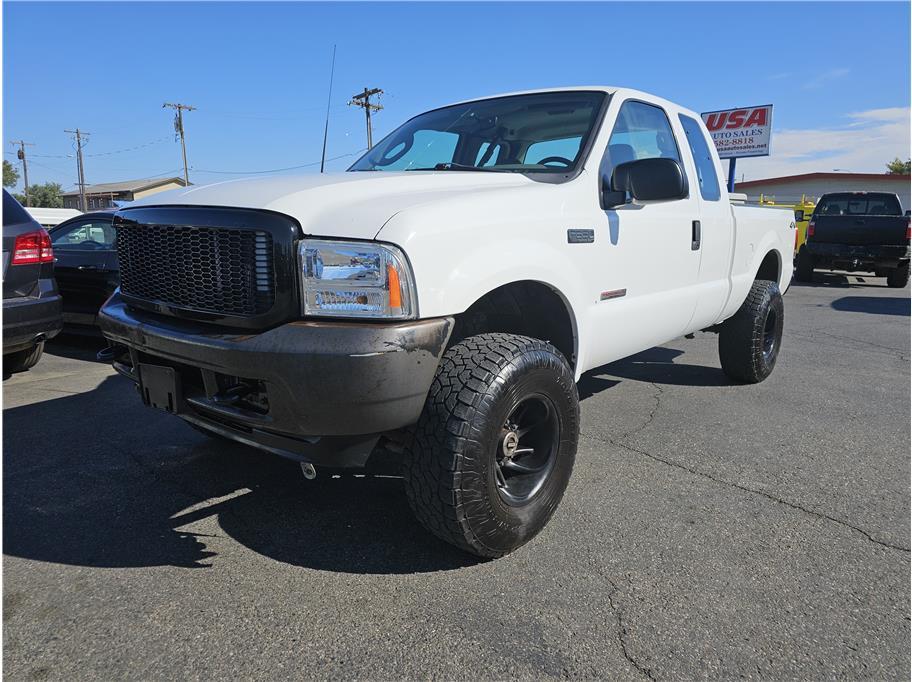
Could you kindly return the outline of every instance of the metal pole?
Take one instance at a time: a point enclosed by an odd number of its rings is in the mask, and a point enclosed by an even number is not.
[[[736,169],[736,158],[733,157],[729,159],[728,187],[729,193],[733,193],[735,189]]]

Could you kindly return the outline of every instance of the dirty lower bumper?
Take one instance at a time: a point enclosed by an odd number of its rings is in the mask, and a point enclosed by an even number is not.
[[[811,242],[805,245],[809,253],[820,264],[825,263],[845,265],[850,269],[856,269],[860,266],[895,267],[910,259],[910,248],[906,245],[853,245]]]
[[[117,294],[107,302],[98,317],[104,336],[130,350],[114,360],[115,368],[139,384],[145,401],[160,406],[148,391],[143,392],[143,375],[149,384],[159,383],[163,372],[177,383],[173,404],[165,407],[184,419],[222,435],[284,455],[323,465],[359,466],[381,434],[416,422],[453,327],[452,317],[390,324],[325,321],[294,321],[260,333],[242,333],[141,311],[128,307]]]
[[[21,297],[5,299],[3,303],[3,350],[4,354],[18,351],[33,347],[38,341],[52,338],[61,331],[63,324],[61,313],[61,297],[57,294],[41,297]]]

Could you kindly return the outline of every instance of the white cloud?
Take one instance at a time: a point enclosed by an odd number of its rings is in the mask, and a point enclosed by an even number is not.
[[[803,85],[803,89],[818,89],[831,82],[840,78],[844,77],[851,72],[848,68],[841,67],[828,70],[819,74]]]
[[[829,172],[836,168],[856,172],[885,172],[885,164],[898,156],[907,159],[910,155],[910,107],[893,107],[852,113],[847,115],[849,121],[844,126],[828,129],[798,129],[772,130],[772,156],[738,159],[737,174],[739,181],[742,175],[748,180],[816,172]]]

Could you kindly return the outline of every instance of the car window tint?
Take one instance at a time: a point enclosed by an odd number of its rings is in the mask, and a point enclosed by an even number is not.
[[[721,199],[721,191],[712,153],[699,123],[695,119],[679,114],[679,119],[685,132],[686,138],[694,160],[697,172],[701,195],[704,200],[715,201]]]
[[[77,223],[54,232],[52,236],[52,242],[55,248],[78,250],[96,250],[104,248],[111,249],[114,243],[115,231],[110,222],[106,221],[90,221]]]

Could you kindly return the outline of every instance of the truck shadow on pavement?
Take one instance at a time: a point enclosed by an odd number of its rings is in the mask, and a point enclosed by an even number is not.
[[[882,315],[899,316],[910,316],[910,297],[905,297],[846,296],[835,300],[830,305],[835,310],[845,312],[855,312]]]
[[[281,562],[315,569],[352,573],[409,573],[455,569],[479,562],[431,536],[412,517],[400,479],[384,477],[322,477],[306,482],[296,463],[240,445],[206,439],[172,417],[143,408],[129,383],[119,377],[108,377],[93,391],[4,410],[3,532],[5,554],[40,561],[95,567],[217,567],[238,557],[233,540],[255,552]]]
[[[578,383],[579,397],[583,400],[616,385],[621,382],[605,377],[612,377],[650,383],[687,386],[727,386],[732,384],[719,367],[674,363],[675,359],[684,354],[684,351],[663,347],[655,347],[625,359],[596,368],[584,374]]]

